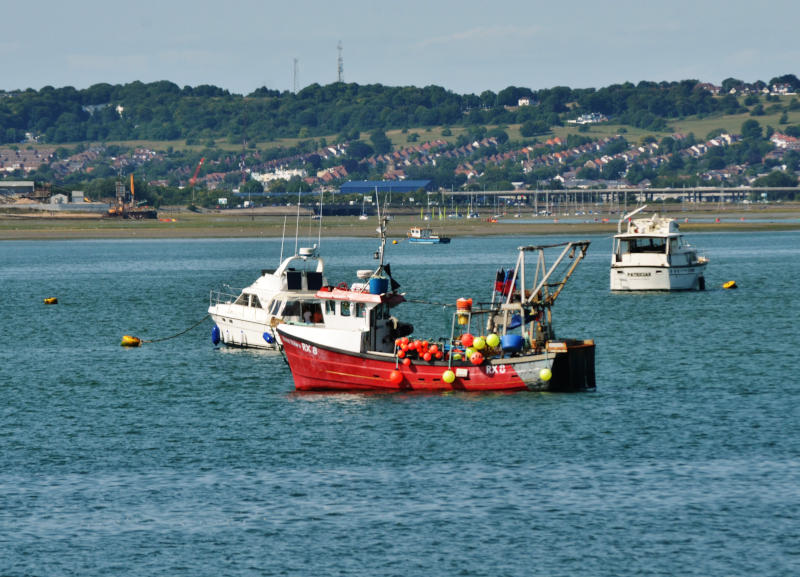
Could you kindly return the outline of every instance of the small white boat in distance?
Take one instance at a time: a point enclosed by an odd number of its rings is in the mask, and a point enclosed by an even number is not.
[[[408,241],[413,244],[445,244],[450,243],[450,238],[445,236],[441,236],[435,233],[429,228],[411,227],[407,233]]]
[[[264,270],[258,279],[238,294],[227,294],[217,290],[211,292],[208,312],[216,324],[212,331],[212,340],[215,345],[221,342],[226,345],[237,347],[278,350],[279,345],[274,327],[279,321],[290,321],[313,324],[322,322],[322,309],[316,294],[327,282],[324,275],[324,263],[315,246],[310,248],[300,248],[296,254],[285,259],[276,270]]]
[[[620,218],[618,225],[618,231],[614,238],[610,275],[610,287],[612,291],[638,291],[653,290],[658,291],[705,290],[704,272],[708,261],[705,257],[697,255],[697,251],[685,241],[677,223],[674,219],[660,217],[656,214],[649,218],[631,220],[630,218],[646,208],[646,205]],[[622,223],[627,220],[627,230],[622,233]]]

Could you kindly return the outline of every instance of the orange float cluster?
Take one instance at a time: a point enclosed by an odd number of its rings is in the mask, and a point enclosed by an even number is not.
[[[407,337],[402,337],[395,340],[395,347],[396,355],[405,366],[409,366],[414,358],[428,362],[445,358],[445,354],[439,345],[425,340],[411,340]]]

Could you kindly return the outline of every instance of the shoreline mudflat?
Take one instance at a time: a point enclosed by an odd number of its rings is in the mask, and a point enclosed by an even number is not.
[[[375,216],[365,221],[355,216],[326,216],[321,223],[306,216],[287,216],[268,214],[233,212],[196,213],[166,211],[162,220],[132,220],[31,217],[24,218],[0,214],[0,240],[127,239],[282,237],[283,233],[293,237],[299,222],[299,233],[304,236],[347,237],[367,237],[375,235]],[[518,217],[507,215],[492,223],[484,219],[451,219],[422,221],[417,213],[396,215],[389,224],[389,238],[404,238],[410,226],[429,226],[440,234],[456,238],[460,236],[613,234],[616,230],[619,214],[598,214],[575,216],[536,216],[523,210]],[[751,209],[726,207],[714,209],[666,210],[658,212],[679,221],[684,232],[706,232],[710,231],[741,232],[800,229],[800,203]]]

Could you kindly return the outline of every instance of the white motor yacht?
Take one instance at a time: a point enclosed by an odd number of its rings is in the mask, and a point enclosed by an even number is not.
[[[215,323],[211,338],[214,344],[222,343],[230,346],[274,350],[278,349],[277,334],[273,328],[280,320],[311,324],[322,322],[322,309],[316,294],[327,282],[324,275],[324,263],[315,246],[310,248],[300,248],[296,254],[285,259],[276,270],[264,270],[257,280],[238,294],[231,294],[216,290],[211,292],[208,312]]]
[[[666,291],[689,290],[705,290],[704,272],[708,261],[705,257],[697,255],[697,250],[685,241],[677,223],[674,219],[660,217],[656,214],[649,218],[631,219],[635,215],[645,209],[646,205],[620,218],[614,239],[610,273],[610,289],[616,291],[633,291],[656,290]],[[627,220],[627,230],[622,233],[622,224]]]

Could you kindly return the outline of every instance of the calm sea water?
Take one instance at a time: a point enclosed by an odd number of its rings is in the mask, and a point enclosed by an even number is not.
[[[706,292],[679,294],[611,294],[608,289],[609,237],[593,236],[589,254],[554,307],[559,335],[594,338],[597,343],[597,392],[585,394],[305,395],[295,394],[288,368],[279,356],[211,346],[211,320],[180,337],[129,350],[118,346],[123,333],[154,340],[179,333],[205,316],[210,288],[245,285],[279,260],[280,240],[226,240],[3,242],[0,251],[0,576],[118,575],[395,575],[399,576],[502,575],[800,575],[800,412],[798,401],[800,233],[786,233],[694,234],[690,238],[710,259]],[[516,246],[562,238],[456,238],[450,246],[388,246],[393,272],[413,299],[453,303],[460,297],[486,298],[497,266],[514,264]],[[371,267],[375,239],[322,240],[331,280],[350,279],[355,269]],[[435,305],[404,305],[420,336],[441,335],[449,325],[448,312]],[[723,291],[722,282],[736,279],[739,290]],[[57,307],[41,304],[48,295],[60,298]]]

